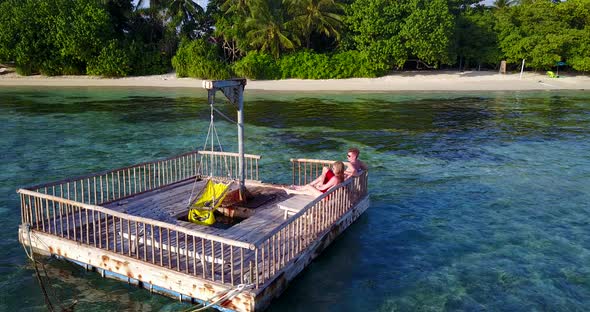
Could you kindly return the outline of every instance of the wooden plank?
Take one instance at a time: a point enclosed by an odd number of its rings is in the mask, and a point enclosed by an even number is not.
[[[294,214],[298,212],[302,209],[308,204],[315,199],[315,196],[305,195],[296,195],[288,199],[277,204],[278,208],[285,211],[284,217],[286,220],[288,216]]]
[[[136,198],[127,199],[121,202],[114,202],[108,205],[109,208],[120,210],[130,214],[175,224],[190,229],[213,235],[217,235],[223,237],[238,239],[245,237],[249,240],[254,240],[258,237],[266,233],[282,223],[282,212],[278,210],[276,204],[271,203],[263,206],[256,209],[255,215],[228,229],[220,229],[213,227],[203,226],[177,220],[173,217],[182,213],[186,208],[186,201],[192,189],[192,183],[184,183],[165,190],[161,190],[156,192],[149,192],[141,195]],[[199,181],[195,188],[198,190],[207,181]]]
[[[243,221],[229,229],[227,236],[233,239],[245,242],[255,241],[264,236],[285,222],[283,210],[278,209],[275,203],[273,207],[259,211],[257,211],[255,215]]]

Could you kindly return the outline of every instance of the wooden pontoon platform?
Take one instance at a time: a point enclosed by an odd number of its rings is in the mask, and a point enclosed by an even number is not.
[[[246,201],[240,201],[238,187],[229,193],[219,210],[221,219],[234,221],[221,227],[197,225],[186,221],[187,201],[196,189],[202,188],[208,178],[236,180],[238,153],[195,151],[170,158],[17,190],[21,200],[21,225],[19,229],[19,241],[35,253],[60,257],[96,270],[105,276],[122,278],[141,286],[194,302],[215,303],[215,307],[222,310],[259,311],[264,309],[285,290],[289,282],[342,232],[366,210],[369,204],[367,189],[367,172],[349,179],[317,198],[303,195],[288,195],[280,186],[261,182],[258,175],[260,155],[245,155],[245,185],[249,194]],[[321,168],[333,162],[324,160],[292,159],[292,180],[285,182],[302,186],[321,173]]]

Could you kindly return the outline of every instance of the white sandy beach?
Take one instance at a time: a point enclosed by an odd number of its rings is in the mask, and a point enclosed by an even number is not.
[[[482,71],[468,71],[464,72],[444,71],[414,71],[412,72],[401,72],[378,78],[362,78],[323,80],[308,80],[294,79],[263,81],[247,81],[247,89],[256,90],[289,91],[481,91],[522,90],[590,90],[590,77],[581,75],[552,78],[536,73],[526,71],[521,79],[519,74],[509,74],[503,75],[496,72]],[[175,87],[202,88],[202,80],[190,78],[177,78],[173,73],[162,75],[116,78],[103,78],[88,76],[69,76],[47,77],[38,75],[32,76],[20,76],[14,73],[7,73],[0,76],[0,87],[13,86],[60,86],[135,87]]]

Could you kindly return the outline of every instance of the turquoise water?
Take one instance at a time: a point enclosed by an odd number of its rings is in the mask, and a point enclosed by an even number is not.
[[[590,92],[392,93],[291,93],[246,91],[246,152],[263,155],[261,175],[267,181],[289,183],[289,157],[343,159],[349,145],[361,148],[361,158],[370,165],[371,208],[295,280],[284,295],[274,301],[269,311],[520,311],[524,310],[585,311],[590,300]],[[44,303],[33,270],[16,238],[20,217],[16,188],[174,155],[203,145],[209,117],[203,90],[120,88],[0,88],[0,311],[44,311]],[[104,279],[62,261],[50,260],[46,265],[51,285],[51,295],[69,305],[76,299],[75,311],[136,310],[151,311],[187,309],[186,305],[119,282]],[[234,150],[236,127],[220,120],[217,126],[225,150]],[[266,179],[281,169],[286,175]],[[221,103],[221,109],[230,114],[231,107]]]

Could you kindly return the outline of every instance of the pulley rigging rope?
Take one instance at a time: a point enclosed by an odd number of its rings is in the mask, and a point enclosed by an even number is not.
[[[208,100],[210,107],[210,121],[206,138],[203,146],[203,150],[206,150],[210,137],[211,141],[210,152],[211,150],[210,160],[209,179],[213,178],[214,165],[213,167],[215,139],[217,140],[218,147],[220,152],[223,152],[223,147],[221,143],[215,126],[214,117],[214,112],[218,112],[222,116],[232,122],[236,123],[214,107],[215,101],[215,95],[210,93]],[[200,176],[196,175],[187,204],[187,207],[190,207],[192,203],[196,185]],[[226,156],[224,158],[224,162],[228,177],[231,178],[231,172],[228,165]]]

